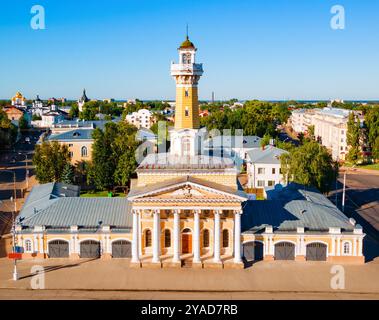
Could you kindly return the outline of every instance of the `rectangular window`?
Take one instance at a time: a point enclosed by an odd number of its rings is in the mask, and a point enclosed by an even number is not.
[[[258,168],[258,174],[265,174],[265,168]]]
[[[272,174],[276,174],[276,169],[274,168],[272,168]]]
[[[264,187],[265,185],[265,181],[261,180],[258,180],[258,187]]]
[[[268,186],[271,187],[275,185],[275,181],[269,180],[268,182]]]
[[[187,90],[185,90],[185,97],[189,97],[189,91]]]
[[[189,111],[188,107],[186,107],[185,112],[185,116],[188,117],[189,115]]]
[[[67,146],[72,147],[73,147],[73,144],[70,144]]]

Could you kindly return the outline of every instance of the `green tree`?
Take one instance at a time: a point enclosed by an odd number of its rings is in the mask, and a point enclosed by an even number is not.
[[[28,129],[29,125],[27,120],[25,116],[26,115],[22,116],[19,120],[19,127],[21,130]]]
[[[3,110],[1,106],[0,109],[0,150],[1,150],[12,145],[15,142],[17,135],[18,128],[9,120],[7,115]]]
[[[66,164],[62,173],[61,182],[68,184],[72,184],[74,183],[75,175],[74,168],[70,163],[66,163]]]
[[[281,163],[283,175],[286,177],[287,181],[293,181],[305,185],[311,185],[316,187],[321,191],[325,193],[331,191],[336,174],[338,171],[338,165],[333,161],[331,156],[327,149],[314,141],[310,141],[297,148],[292,149],[289,154],[285,154],[281,156]]]
[[[367,111],[365,115],[365,124],[367,128],[367,131],[368,143],[371,147],[373,151],[373,156],[375,160],[379,160],[379,153],[375,152],[374,149],[376,149],[377,143],[377,139],[379,136],[379,105],[374,105],[376,106],[371,106]]]
[[[113,123],[111,122],[106,124],[104,131],[97,128],[92,135],[94,139],[92,157],[92,164],[89,170],[88,179],[88,183],[93,183],[98,190],[110,190],[115,186],[124,186],[128,185],[130,178],[135,171],[136,167],[135,153],[138,143],[135,138],[137,130],[135,127],[125,122]]]
[[[79,108],[77,104],[76,103],[72,105],[70,110],[69,112],[69,116],[71,119],[78,118],[79,116]]]
[[[375,141],[373,145],[372,146],[372,155],[375,160],[379,160],[379,136],[378,136]]]
[[[35,121],[42,120],[42,117],[40,115],[34,114],[32,117],[32,121]]]
[[[61,181],[64,169],[69,162],[70,164],[70,157],[68,147],[65,145],[60,145],[55,141],[51,142],[44,142],[40,145],[36,145],[34,154],[33,159],[33,164],[35,167],[36,177],[39,182],[42,183],[54,182]]]
[[[273,138],[268,134],[265,134],[262,139],[260,143],[261,147],[264,147],[270,144],[270,140]]]
[[[347,155],[347,160],[353,164],[357,164],[357,163],[360,158],[360,131],[361,131],[359,118],[355,116],[355,115],[352,111],[349,116],[348,124],[347,125],[348,129],[347,134],[347,143],[350,147],[349,151]]]

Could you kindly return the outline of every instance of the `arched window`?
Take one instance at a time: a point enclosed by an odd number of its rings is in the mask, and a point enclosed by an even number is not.
[[[32,241],[30,240],[26,240],[25,243],[25,251],[28,252],[32,252]]]
[[[191,64],[191,54],[189,53],[184,53],[182,56],[183,64]]]
[[[223,247],[225,248],[229,247],[229,231],[226,229],[224,229],[222,233]]]
[[[185,109],[185,116],[188,117],[189,115],[189,109],[187,106]]]
[[[344,242],[343,247],[343,252],[345,255],[349,255],[351,253],[351,249],[350,242]]]
[[[165,248],[171,247],[171,234],[170,230],[166,229],[164,233],[164,244]]]
[[[209,230],[207,229],[205,229],[203,235],[203,247],[208,248],[209,246]]]
[[[81,156],[83,157],[87,157],[88,155],[88,151],[87,147],[83,146],[81,149]]]
[[[147,229],[145,232],[145,247],[151,247],[152,243],[152,239],[151,230]]]
[[[183,155],[187,156],[190,155],[191,143],[190,139],[189,139],[186,138],[182,140],[182,147]]]

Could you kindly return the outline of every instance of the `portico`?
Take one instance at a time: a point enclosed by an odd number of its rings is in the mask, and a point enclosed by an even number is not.
[[[171,207],[149,209],[138,207],[133,209],[133,229],[132,252],[132,262],[140,266],[179,267],[188,263],[194,267],[218,266],[221,268],[226,261],[242,265],[241,252],[241,245],[240,222],[242,212],[240,208],[231,207],[227,209],[223,208],[202,208],[190,209],[186,207],[177,208]]]

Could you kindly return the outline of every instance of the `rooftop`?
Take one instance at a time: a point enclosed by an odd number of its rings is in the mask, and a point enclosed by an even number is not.
[[[80,188],[77,186],[62,183],[55,182],[39,185],[33,187],[24,204],[19,216],[24,219],[32,215],[36,211],[46,208],[59,198],[78,197],[80,193]]]
[[[281,190],[273,190],[268,192],[269,200],[263,201],[247,201],[244,210],[242,217],[242,231],[248,233],[261,231],[266,226],[273,226],[275,232],[281,232],[296,231],[297,227],[304,227],[306,231],[328,232],[330,227],[339,228],[346,232],[352,232],[355,226],[350,223],[348,218],[323,195],[314,188],[303,189],[305,187],[297,184],[291,184]]]
[[[44,226],[48,227],[59,228],[74,226],[85,227],[89,228],[103,225],[121,228],[131,228],[132,222],[130,211],[131,208],[130,203],[126,198],[83,198],[77,197],[75,198],[60,198],[44,208],[30,215],[21,222],[24,227]]]
[[[92,140],[92,137],[93,129],[76,129],[74,130],[65,132],[58,134],[53,134],[49,136],[47,140],[50,141],[73,141],[78,140],[76,141],[83,140]]]
[[[172,155],[168,153],[160,153],[158,154],[150,154],[147,156],[145,158],[139,166],[137,172],[154,169],[155,171],[164,170],[189,171],[187,170],[207,170],[211,169],[218,170],[230,169],[234,168],[234,162],[230,158],[214,157],[207,156],[203,155],[199,155],[191,157],[189,156],[178,156]]]
[[[252,163],[271,164],[280,164],[280,156],[285,153],[289,153],[288,152],[282,149],[277,148],[273,146],[266,146],[264,149],[260,148],[248,151],[248,156],[250,160]]]

